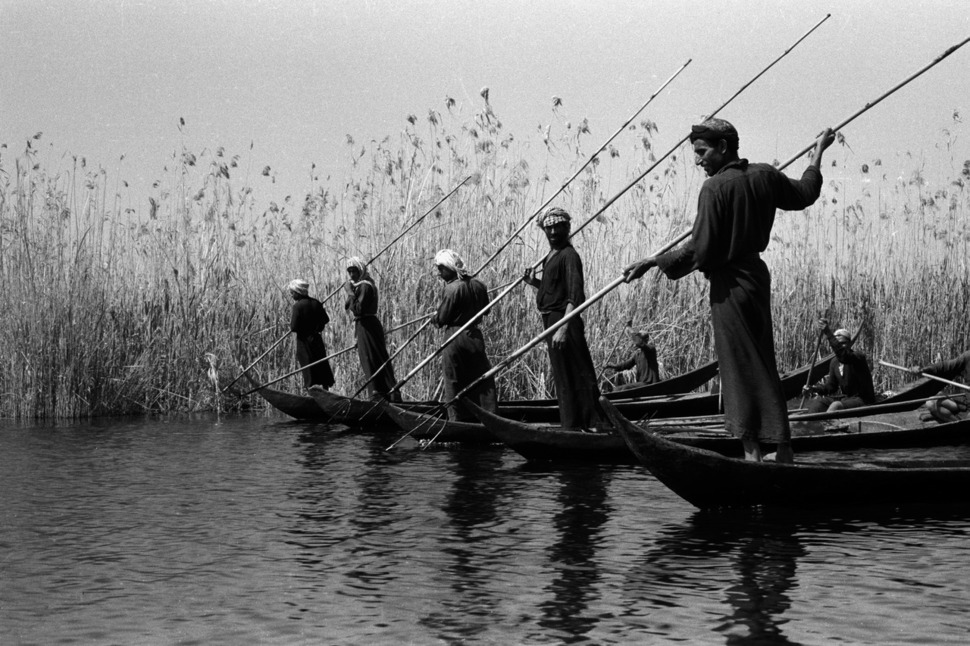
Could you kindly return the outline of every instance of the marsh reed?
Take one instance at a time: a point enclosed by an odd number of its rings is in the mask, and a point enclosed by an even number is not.
[[[349,173],[341,185],[324,185],[314,179],[303,197],[263,204],[253,188],[270,170],[247,180],[240,167],[260,164],[221,149],[177,150],[149,195],[131,199],[121,180],[79,158],[48,159],[39,153],[35,139],[16,155],[0,154],[0,417],[42,418],[242,408],[261,405],[253,398],[217,397],[219,387],[287,330],[290,303],[284,287],[293,276],[309,280],[312,294],[322,298],[345,280],[344,262],[350,255],[369,257],[471,172],[481,173],[481,181],[458,192],[371,268],[381,290],[381,316],[389,328],[434,308],[440,288],[431,263],[437,249],[451,247],[476,269],[598,144],[585,119],[572,120],[555,104],[549,124],[524,139],[507,132],[486,97],[485,105],[467,114],[452,101],[420,118],[410,115],[398,135],[362,145],[347,137]],[[849,150],[834,147],[827,153],[823,197],[804,213],[780,213],[766,259],[772,270],[776,350],[782,370],[806,363],[815,346],[815,320],[824,309],[836,325],[862,330],[859,346],[873,357],[909,365],[951,356],[970,346],[965,319],[970,291],[967,263],[970,161],[952,160],[953,178],[933,187],[916,171],[894,178],[877,159],[861,161]],[[686,146],[643,180],[573,241],[585,262],[588,294],[613,279],[626,263],[650,253],[690,225],[701,177]],[[631,349],[618,338],[626,320],[651,328],[665,375],[674,375],[713,358],[705,280],[697,275],[675,283],[655,276],[616,290],[584,315],[594,360],[600,364]],[[655,123],[644,120],[633,126],[556,200],[578,218],[594,211],[651,162],[655,140],[664,139]],[[540,331],[533,290],[522,287],[499,304],[482,325],[492,354],[497,361]],[[513,281],[547,250],[541,231],[531,226],[480,275],[491,288]],[[545,352],[532,351],[499,379],[502,397],[549,396],[551,386]],[[340,294],[326,304],[333,320],[324,335],[331,352],[353,344],[352,324]],[[395,361],[401,376],[444,339],[434,332],[419,336]],[[284,342],[258,365],[255,374],[264,379],[290,371],[294,363],[291,343]],[[340,392],[352,393],[362,380],[354,352],[333,361]],[[439,376],[431,366],[405,387],[407,397],[423,398],[435,395]],[[877,389],[892,389],[906,378],[875,367]],[[389,338],[392,348],[411,333],[405,330]],[[277,387],[299,389],[295,377]]]

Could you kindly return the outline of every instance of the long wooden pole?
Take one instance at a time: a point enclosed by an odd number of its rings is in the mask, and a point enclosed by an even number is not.
[[[691,63],[690,59],[672,75],[593,153],[586,160],[569,178],[508,237],[476,271],[470,274],[473,278],[480,273],[508,247],[534,219],[545,210],[552,202],[557,197],[602,153],[617,136],[626,130],[630,123]],[[514,289],[522,280],[518,280],[508,285],[508,289],[504,291],[491,302],[472,319],[462,326],[403,378],[396,383],[391,390],[399,390],[416,374],[436,357],[455,339],[462,333],[480,320],[494,303],[498,302]]]
[[[811,383],[813,371],[814,373],[815,364],[821,345],[824,334],[823,332],[819,332],[816,345],[812,357],[805,385],[803,388],[803,392],[799,407],[799,408],[803,408],[805,403],[805,394]]]
[[[389,242],[378,252],[367,261],[364,265],[369,265],[376,260],[400,239],[425,219],[432,213],[443,203],[454,194],[463,186],[470,181],[474,184],[478,183],[480,176],[477,172],[465,178],[431,207],[422,215],[409,225],[397,236]],[[343,282],[338,287],[324,298],[321,302],[325,304],[327,302],[341,290]]]
[[[369,264],[373,262],[405,235],[431,214],[443,203],[469,181],[473,183],[478,183],[479,173],[473,173],[460,182],[422,215],[409,225],[396,237],[389,242],[366,263]],[[256,359],[222,390],[223,394],[273,349],[289,336],[289,330],[265,352]],[[339,292],[343,283],[324,298],[320,303],[324,304]],[[339,355],[357,346],[352,346],[338,353]],[[309,365],[306,368],[326,360],[322,359]],[[330,358],[337,355],[331,355]]]
[[[262,384],[240,395],[242,397],[274,384],[307,369],[356,349],[356,343],[331,354],[284,375]],[[431,318],[433,314],[426,314],[387,330],[387,334],[394,332],[420,321]],[[280,341],[286,338],[285,335]],[[255,364],[255,361],[250,367]]]
[[[356,398],[381,372],[384,368],[392,363],[393,359],[397,357],[407,346],[412,341],[431,324],[436,313],[428,313],[411,321],[414,322],[421,320],[428,319],[425,323],[402,344],[398,348],[383,364],[373,371],[372,375],[350,396],[350,400]],[[487,291],[492,292],[505,288],[508,285],[506,285]],[[386,331],[389,333],[398,329],[403,326]]]
[[[543,202],[522,225],[512,233],[502,245],[471,275],[476,276],[482,271],[505,249],[518,238],[522,231],[551,204],[553,200],[559,196],[609,145],[617,136],[626,130],[629,125],[693,60],[689,58],[680,68],[665,81],[661,85],[596,151],[561,185],[559,189]]]
[[[487,372],[481,377],[457,394],[454,399],[438,406],[443,409],[474,388],[484,379],[492,377],[523,355],[542,340],[548,337],[565,324],[625,281],[624,277],[621,276],[610,283],[532,340]],[[912,75],[843,121],[834,130],[839,130],[859,116],[867,111],[941,61],[961,46],[970,41],[970,37],[947,50],[918,72]],[[691,231],[687,230],[654,255],[665,253],[690,236]],[[817,145],[817,139],[813,144],[808,146],[779,167],[781,171]],[[407,434],[397,441],[399,442],[409,435]],[[952,381],[952,385],[959,385]]]
[[[625,278],[621,275],[575,308],[558,321],[494,366],[473,382],[455,395],[451,400],[441,403],[428,413],[429,418],[439,410],[443,410],[476,387],[483,381],[494,376],[503,370],[538,344],[552,335],[559,329],[597,302],[614,289],[625,282]],[[387,447],[387,451],[391,449],[420,427],[416,427]],[[655,254],[656,255],[670,250],[676,245],[677,241],[669,243]],[[426,446],[431,444],[437,438],[432,438]]]
[[[927,378],[966,390],[970,390],[970,385],[964,384],[940,377],[924,372],[919,372],[920,376]],[[901,370],[906,372],[913,373],[909,368],[880,360],[878,364],[885,366]]]
[[[227,390],[246,374],[262,359],[285,340],[289,335],[291,331],[287,331],[264,352],[258,357],[225,387],[220,391],[224,394]]]
[[[512,291],[516,287],[523,282],[521,278],[511,284],[508,289],[499,294],[481,311],[474,316],[456,331],[430,355],[422,361],[395,385],[394,389],[398,390],[408,381],[443,351],[445,347],[466,330],[477,323],[484,315],[490,309]],[[679,141],[662,156],[628,184],[578,227],[571,231],[570,240],[590,223],[595,220],[623,195],[651,172],[662,162],[688,140],[689,134]],[[746,89],[770,69],[820,26],[831,15],[827,13],[824,18],[817,23],[779,56],[746,83],[708,116],[713,117],[722,110]],[[539,260],[532,265],[533,272],[539,268],[543,261]],[[688,236],[684,236],[674,241],[674,245]]]

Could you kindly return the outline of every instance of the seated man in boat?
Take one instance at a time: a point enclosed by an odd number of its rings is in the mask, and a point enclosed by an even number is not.
[[[656,346],[650,342],[649,331],[645,328],[637,331],[627,328],[633,340],[635,350],[626,361],[613,364],[607,364],[605,368],[616,372],[613,379],[615,384],[614,391],[622,391],[659,381],[659,369]]]
[[[604,420],[598,405],[599,391],[596,372],[586,340],[584,322],[578,315],[557,329],[546,341],[549,358],[556,391],[562,428],[569,430],[592,431]],[[539,217],[538,224],[546,236],[551,249],[543,262],[541,279],[536,278],[531,267],[525,270],[523,281],[537,289],[536,302],[543,321],[544,329],[548,329],[585,301],[583,266],[580,256],[571,244],[569,239],[571,216],[562,208],[552,207]]]
[[[335,381],[329,361],[325,360],[327,354],[326,347],[321,335],[325,327],[330,321],[328,314],[320,301],[308,295],[309,282],[301,279],[294,279],[288,285],[288,289],[294,302],[292,306],[290,328],[296,338],[296,348],[295,353],[297,362],[301,367],[314,364],[302,371],[305,388],[315,385],[328,389],[334,385]]]
[[[848,330],[841,328],[832,332],[826,319],[820,319],[821,331],[826,337],[835,355],[830,364],[829,373],[821,384],[805,387],[805,392],[821,395],[808,403],[808,411],[813,413],[834,411],[859,407],[877,403],[868,358],[864,353],[852,349],[853,340]]]
[[[460,256],[450,248],[437,252],[434,260],[439,276],[445,283],[440,304],[432,320],[437,327],[444,328],[448,339],[489,304],[487,288],[480,280],[469,275]],[[491,369],[482,333],[477,324],[466,329],[443,349],[441,356],[444,401],[453,401],[456,395]],[[480,407],[494,413],[497,409],[496,383],[491,376],[465,395]],[[473,416],[465,414],[454,404],[448,406],[448,415],[451,420],[476,420]]]
[[[916,376],[929,375],[960,382],[970,385],[970,350],[953,359],[939,362],[923,367],[916,367],[911,370]],[[968,406],[970,402],[965,390],[962,394],[940,399],[930,399],[924,404],[931,416],[938,421],[943,423],[955,421],[967,417]]]

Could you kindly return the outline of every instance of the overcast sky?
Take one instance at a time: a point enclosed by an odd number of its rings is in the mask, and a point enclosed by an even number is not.
[[[311,162],[336,175],[347,167],[346,134],[361,142],[399,133],[409,113],[424,117],[430,107],[443,112],[445,96],[453,97],[468,114],[481,104],[478,90],[487,85],[493,108],[516,138],[534,137],[538,126],[551,121],[551,97],[561,96],[568,118],[590,120],[591,149],[603,141],[668,77],[690,57],[694,62],[643,115],[659,124],[655,145],[664,150],[678,140],[697,116],[712,110],[829,12],[833,17],[722,114],[741,131],[742,155],[755,160],[788,159],[824,126],[839,122],[970,34],[970,4],[965,0],[842,0],[825,3],[745,1],[549,0],[344,0],[255,2],[236,0],[0,0],[0,139],[5,166],[37,131],[48,160],[81,155],[144,191],[176,150],[224,147],[232,154],[247,154],[252,141],[254,163],[275,169],[278,193],[305,193]],[[907,151],[931,166],[970,158],[970,134],[962,121],[970,120],[970,48],[968,44],[914,83],[848,127],[845,134],[859,163],[898,159]],[[953,151],[942,149],[944,127],[957,136]]]

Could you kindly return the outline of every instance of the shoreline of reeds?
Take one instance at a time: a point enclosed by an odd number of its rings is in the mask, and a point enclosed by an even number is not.
[[[306,279],[318,299],[340,288],[348,255],[371,256],[469,174],[480,173],[479,184],[465,186],[372,266],[381,291],[381,316],[388,329],[433,309],[441,287],[430,262],[438,248],[453,247],[474,270],[560,186],[556,168],[577,168],[597,145],[584,124],[559,123],[534,142],[516,140],[488,106],[469,118],[430,111],[426,121],[411,117],[399,138],[354,147],[354,172],[342,186],[317,186],[299,200],[261,207],[237,172],[237,158],[220,148],[179,152],[169,174],[140,205],[124,207],[108,173],[75,159],[68,170],[44,169],[30,145],[18,157],[0,156],[0,331],[0,418],[61,418],[261,407],[259,401],[218,395],[218,390],[287,330],[290,304],[284,285],[294,276]],[[822,172],[841,175],[826,181],[820,201],[802,213],[779,213],[765,259],[772,271],[776,354],[782,371],[808,363],[815,346],[818,316],[825,311],[833,323],[861,332],[857,346],[872,358],[877,390],[892,390],[908,378],[875,365],[879,358],[910,366],[952,356],[970,347],[965,318],[970,289],[967,263],[970,162],[955,161],[955,177],[944,186],[930,186],[916,173],[904,179],[881,176],[878,159],[859,164],[833,147]],[[713,359],[706,281],[698,275],[676,282],[652,276],[614,291],[583,315],[597,367],[632,350],[621,334],[626,320],[650,328],[667,377]],[[588,295],[612,280],[626,263],[649,254],[690,226],[700,177],[685,146],[658,167],[573,240],[585,264]],[[582,222],[653,161],[657,125],[641,120],[554,201]],[[518,288],[488,315],[482,328],[494,363],[541,331],[532,289]],[[547,250],[539,229],[530,225],[480,276],[491,289],[515,280]],[[547,397],[552,389],[545,352],[538,348],[500,375],[501,396],[509,398]],[[324,337],[331,352],[353,345],[353,327],[339,294],[325,304],[333,320]],[[419,335],[394,362],[399,378],[444,340],[438,332]],[[254,374],[266,380],[294,369],[293,346],[286,341],[259,363]],[[349,394],[362,382],[355,352],[333,360],[339,391]],[[404,387],[405,397],[429,398],[438,392],[439,372],[431,365]],[[392,350],[412,334],[409,327],[389,337]],[[298,390],[295,376],[277,387]]]

